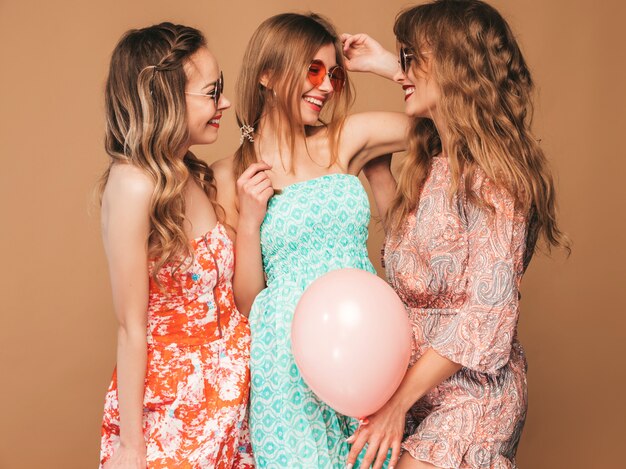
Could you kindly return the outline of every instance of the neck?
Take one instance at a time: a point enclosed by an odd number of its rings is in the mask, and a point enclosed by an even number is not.
[[[291,132],[292,128],[285,122],[280,122],[278,112],[273,112],[262,115],[258,125],[257,136],[255,143],[257,153],[263,161],[274,166],[274,162],[280,160],[287,166],[291,166],[293,158],[292,150],[296,154],[300,149],[305,147],[305,143],[304,136],[300,130],[296,128],[294,147],[292,148],[290,144]]]
[[[443,118],[437,113],[433,112],[431,115],[431,119],[433,120],[441,141],[441,156],[447,157],[448,153],[449,133],[447,124]]]

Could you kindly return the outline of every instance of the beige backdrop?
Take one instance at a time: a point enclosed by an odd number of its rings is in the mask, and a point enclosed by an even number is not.
[[[395,47],[391,29],[396,12],[408,3],[402,0],[297,1],[119,1],[98,2],[61,0],[55,2],[0,0],[1,71],[0,76],[0,214],[2,324],[0,328],[0,468],[94,468],[98,461],[100,420],[104,394],[114,365],[116,324],[112,310],[106,265],[99,235],[98,211],[90,206],[92,187],[107,161],[103,149],[103,85],[111,49],[125,30],[167,20],[192,25],[205,32],[226,76],[226,94],[231,97],[246,42],[260,21],[277,12],[315,10],[331,17],[341,32],[368,32],[390,48]],[[562,225],[575,242],[571,259],[536,257],[524,281],[520,335],[529,357],[530,412],[518,453],[521,468],[579,468],[622,467],[626,417],[624,372],[626,312],[621,294],[625,276],[623,175],[626,168],[622,140],[626,129],[624,7],[616,1],[498,0],[493,3],[502,10],[517,33],[540,89],[535,126],[557,174]],[[403,110],[403,97],[399,87],[374,77],[357,76],[357,110]],[[196,150],[209,161],[229,154],[239,141],[232,110],[226,114],[218,144]],[[372,257],[378,265],[381,228],[372,226],[370,245]]]

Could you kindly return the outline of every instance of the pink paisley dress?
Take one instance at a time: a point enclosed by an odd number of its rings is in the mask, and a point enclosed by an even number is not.
[[[387,238],[384,250],[384,262],[389,281],[406,305],[413,328],[412,366],[428,347],[464,367],[419,400],[408,413],[403,448],[415,458],[443,468],[516,468],[515,454],[525,420],[527,404],[526,365],[524,353],[517,337],[519,286],[526,265],[527,217],[517,209],[511,196],[497,187],[478,169],[472,186],[495,211],[472,204],[461,196],[449,197],[451,175],[446,158],[438,157],[433,160],[430,173],[422,190],[418,207],[407,219],[398,234]]]
[[[250,333],[247,319],[240,314],[235,306],[231,282],[234,263],[233,247],[224,227],[220,223],[204,236],[191,240],[195,260],[189,269],[174,276],[173,266],[165,266],[157,273],[161,287],[150,278],[147,334],[148,352],[144,397],[143,421],[147,452],[147,468],[227,468],[250,469],[254,467],[246,418],[249,389],[249,367]],[[101,444],[101,466],[108,460],[119,445],[119,423],[117,379],[115,372],[105,402]]]

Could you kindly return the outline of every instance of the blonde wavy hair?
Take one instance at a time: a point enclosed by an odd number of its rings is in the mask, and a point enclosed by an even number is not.
[[[394,32],[399,43],[411,49],[413,54],[411,66],[418,68],[423,65],[424,51],[428,49],[432,76],[441,89],[441,96],[437,109],[448,126],[449,143],[446,149],[453,180],[450,194],[463,193],[470,202],[485,206],[486,202],[471,188],[477,167],[490,179],[513,196],[518,206],[528,214],[529,223],[526,254],[526,264],[530,261],[539,237],[544,239],[549,250],[552,246],[569,248],[569,242],[557,225],[553,179],[544,154],[531,130],[533,83],[530,72],[508,24],[494,8],[480,0],[437,0],[430,3],[410,8],[400,13],[395,21]],[[404,220],[416,207],[433,158],[442,151],[442,142],[433,121],[425,118],[414,118],[409,136],[409,150],[399,178],[397,191],[385,221],[392,233],[398,232]]]
[[[330,44],[334,45],[337,64],[345,67],[341,41],[333,25],[326,19],[314,13],[304,14],[286,13],[271,17],[263,22],[253,34],[246,49],[236,87],[237,102],[236,111],[238,125],[254,127],[254,136],[258,135],[258,125],[263,115],[271,108],[278,109],[276,125],[281,129],[283,123],[287,123],[290,131],[286,137],[293,154],[297,137],[306,137],[305,125],[301,124],[300,103],[302,84],[312,60],[321,47]],[[331,148],[331,165],[337,161],[338,148],[340,132],[352,101],[352,88],[348,77],[341,93],[335,94],[325,107],[319,122],[327,129]],[[254,143],[244,138],[234,157],[234,169],[236,179],[251,164],[258,161]],[[268,80],[265,86],[261,82],[265,76]],[[293,163],[288,171],[293,172]],[[286,136],[279,135],[280,140]]]
[[[190,177],[205,191],[215,208],[219,218],[223,218],[221,208],[215,203],[216,189],[212,171],[207,164],[188,151],[181,155],[188,143],[189,137],[186,116],[185,88],[187,80],[184,67],[190,56],[206,45],[206,40],[197,29],[167,22],[145,28],[130,30],[124,34],[113,51],[105,91],[105,111],[106,115],[105,148],[110,158],[109,165],[100,180],[99,188],[100,200],[113,164],[133,164],[150,175],[156,185],[150,203],[149,257],[155,260],[150,276],[158,283],[157,274],[162,266],[173,263],[175,272],[194,257],[183,227],[185,219],[185,201],[183,192]]]

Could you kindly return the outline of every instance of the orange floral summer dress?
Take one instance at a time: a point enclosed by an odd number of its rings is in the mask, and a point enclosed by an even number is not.
[[[147,463],[149,468],[254,468],[246,416],[249,388],[249,357],[250,337],[248,321],[236,310],[231,283],[234,263],[233,246],[223,226],[219,223],[209,233],[191,241],[194,257],[192,267],[174,277],[173,266],[165,266],[157,273],[161,287],[150,279],[147,335],[148,355],[144,397],[144,432],[147,448]],[[107,461],[119,445],[119,418],[117,392],[117,377],[115,372],[106,397],[102,431],[100,466]]]

